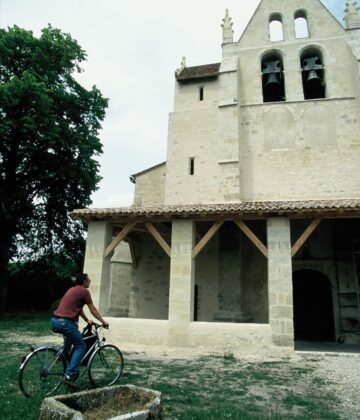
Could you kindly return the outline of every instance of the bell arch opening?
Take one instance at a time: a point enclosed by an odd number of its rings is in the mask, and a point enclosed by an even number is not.
[[[322,52],[318,49],[313,47],[309,47],[303,51],[300,58],[302,74],[302,78],[304,97],[305,100],[310,99],[320,99],[326,97],[326,90],[325,75],[323,59]]]
[[[304,10],[299,10],[295,12],[294,17],[295,35],[296,39],[308,38],[309,36],[309,32],[307,14]]]
[[[277,13],[275,13],[270,16],[269,21],[269,34],[270,42],[284,41],[283,25],[282,18],[281,14]]]
[[[281,54],[275,51],[267,53],[263,57],[261,63],[262,79],[263,101],[266,102],[274,102],[285,101],[285,92],[284,73],[283,60]]]
[[[293,300],[294,330],[295,340],[310,341],[335,341],[335,331],[332,292],[331,283],[327,276],[318,271],[309,269],[301,269],[293,273]]]

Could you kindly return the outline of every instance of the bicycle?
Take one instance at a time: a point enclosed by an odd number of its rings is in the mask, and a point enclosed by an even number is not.
[[[23,357],[19,372],[19,385],[21,390],[26,397],[34,397],[38,396],[45,397],[54,393],[59,387],[63,379],[68,360],[70,360],[71,352],[66,357],[64,354],[64,346],[46,345],[35,348],[32,346],[28,355]],[[111,386],[120,378],[124,364],[122,353],[115,345],[109,344],[105,344],[105,337],[101,334],[104,326],[94,323],[84,328],[82,333],[85,343],[94,341],[88,348],[81,361],[81,366],[85,365],[86,369],[82,372],[81,377],[87,372],[91,384],[95,387]]]

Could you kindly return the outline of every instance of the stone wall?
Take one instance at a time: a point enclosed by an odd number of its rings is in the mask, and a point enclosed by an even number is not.
[[[133,264],[128,243],[122,241],[115,249],[113,257],[111,258],[110,271],[110,286],[109,307],[107,311],[107,316],[128,317],[129,315],[131,286],[132,282],[132,274]]]
[[[218,157],[218,121],[217,108],[213,107],[205,108],[201,107],[201,109],[176,112],[170,115],[168,146],[166,182],[165,193],[165,204],[213,203],[219,201],[218,176],[219,178]],[[190,174],[190,159],[194,158],[194,173]],[[196,86],[193,86],[194,92],[196,96]]]
[[[195,284],[198,288],[197,299],[195,303],[197,307],[197,321],[201,321],[212,322],[214,319],[214,315],[219,309],[218,295],[219,293],[219,254],[218,256],[219,238],[216,234],[198,255],[195,262]]]
[[[130,301],[129,316],[136,318],[168,319],[169,285],[170,258],[164,252],[158,243],[154,240],[150,234],[142,234],[135,243],[135,252],[138,259],[138,267],[132,271],[132,275]]]
[[[360,176],[357,168],[360,157],[359,125],[357,101],[353,99],[321,100],[285,104],[248,106],[241,108],[241,141],[240,151],[241,161],[240,174],[242,198],[246,200],[278,200],[331,199],[357,197],[360,193]],[[320,124],[324,119],[328,120],[327,124]]]
[[[194,303],[194,311],[197,315],[197,320],[209,322],[218,321],[263,323],[268,322],[267,299],[266,260],[253,244],[243,235],[235,223],[228,221],[197,256],[195,262],[195,284],[197,288],[197,299]],[[127,244],[120,244],[115,253],[111,263],[111,287],[110,306],[106,314],[113,316],[159,319],[168,319],[170,259],[148,233],[143,235],[136,241],[135,250],[139,264],[134,270]],[[196,223],[200,238],[209,228],[212,223]],[[263,234],[264,226],[255,223],[253,228]]]
[[[133,206],[145,206],[160,205],[164,204],[165,182],[166,168],[166,164],[157,166],[137,176],[136,179],[134,199]]]
[[[271,341],[271,333],[269,325],[263,324],[231,324],[219,323],[191,322],[186,332],[186,337],[179,347],[189,347],[200,353],[207,353],[216,351],[223,355],[229,352],[249,352],[265,354],[274,354],[275,349]],[[107,340],[112,343],[116,344],[125,351],[128,344],[133,345],[139,344],[139,346],[160,346],[161,351],[167,346],[171,347],[171,338],[169,321],[161,320],[137,319],[110,318],[111,329],[107,332]]]

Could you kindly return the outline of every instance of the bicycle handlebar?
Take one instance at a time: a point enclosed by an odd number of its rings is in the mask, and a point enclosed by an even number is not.
[[[96,329],[100,328],[109,329],[109,324],[104,324],[106,325],[102,324],[92,323],[92,325],[94,325]]]
[[[91,324],[89,323],[84,327],[83,332],[84,334],[87,331],[91,331],[92,327],[94,327],[96,331],[97,330],[100,328],[109,329],[109,325],[97,324],[99,323],[92,322]]]

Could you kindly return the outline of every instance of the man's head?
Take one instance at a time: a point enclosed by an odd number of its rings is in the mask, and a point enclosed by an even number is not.
[[[80,273],[76,278],[76,285],[78,285],[86,287],[86,288],[89,287],[90,282],[90,278],[89,278],[88,274],[84,273]]]

